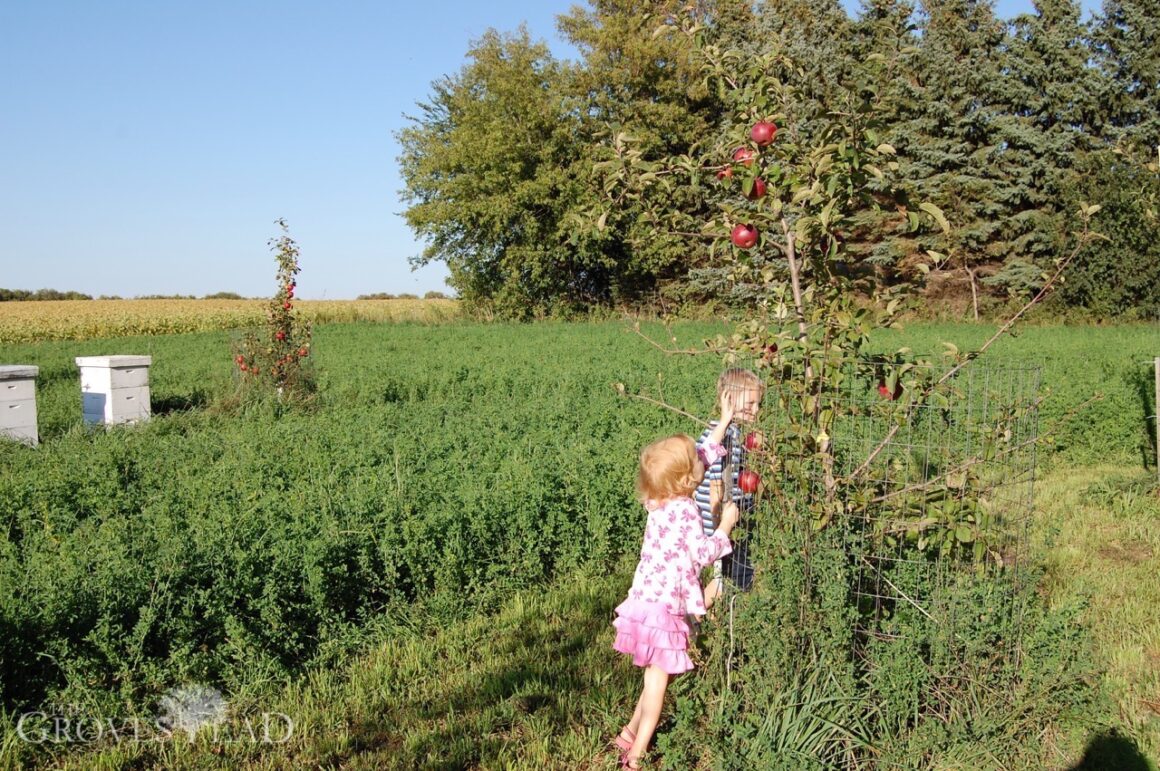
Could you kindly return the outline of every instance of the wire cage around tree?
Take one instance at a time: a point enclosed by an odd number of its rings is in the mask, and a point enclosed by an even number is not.
[[[947,378],[936,399],[914,399],[913,384],[937,382],[948,371],[932,365],[910,365],[899,378],[900,362],[866,357],[843,366],[838,386],[818,395],[813,408],[833,410],[826,452],[802,453],[792,475],[782,454],[798,440],[784,435],[790,424],[785,410],[799,408],[802,373],[764,361],[728,363],[759,372],[767,388],[760,420],[733,435],[736,442],[760,430],[762,448],[744,452],[732,475],[735,485],[741,472],[755,470],[765,477],[762,491],[744,507],[739,532],[759,583],[764,535],[772,528],[800,527],[807,561],[809,539],[825,528],[842,527],[845,543],[853,655],[865,661],[875,647],[909,635],[931,636],[931,660],[954,656],[956,629],[990,622],[977,602],[961,608],[959,600],[986,577],[1002,576],[1002,591],[994,595],[995,581],[986,582],[992,595],[981,605],[1003,623],[992,639],[997,653],[1017,656],[1020,629],[1015,597],[1021,585],[1020,571],[1027,553],[1038,435],[1039,367],[1006,362],[973,361]],[[747,583],[727,574],[726,595],[747,591]],[[808,497],[817,508],[810,515],[802,503]],[[818,519],[820,508],[837,513]],[[824,576],[810,576],[810,581],[829,580]]]

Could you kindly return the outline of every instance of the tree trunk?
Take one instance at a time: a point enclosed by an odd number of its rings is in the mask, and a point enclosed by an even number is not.
[[[975,271],[965,264],[964,269],[967,274],[970,285],[972,297],[973,317],[975,322],[979,322],[979,310],[978,297],[976,283],[976,276]]]

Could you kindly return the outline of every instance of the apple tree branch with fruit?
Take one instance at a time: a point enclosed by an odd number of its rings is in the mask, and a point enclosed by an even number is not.
[[[694,229],[687,213],[651,203],[644,209],[654,231],[689,235],[691,251],[725,267],[734,282],[759,286],[758,299],[730,334],[706,342],[706,352],[725,352],[726,361],[756,362],[777,400],[771,411],[780,418],[761,460],[778,473],[799,478],[786,488],[811,491],[791,506],[820,530],[861,502],[874,501],[886,492],[869,480],[881,453],[920,408],[945,406],[955,398],[954,377],[1047,294],[1077,253],[1092,237],[1085,224],[1098,207],[1087,207],[1079,213],[1084,227],[1075,237],[1075,250],[1060,259],[1040,292],[977,351],[962,353],[949,343],[941,362],[916,356],[906,348],[871,363],[866,349],[873,330],[894,326],[911,301],[913,284],[887,282],[846,248],[845,237],[868,211],[895,217],[900,228],[951,232],[950,223],[935,205],[910,200],[892,147],[880,141],[886,109],[883,84],[894,76],[892,62],[883,58],[859,70],[860,81],[849,85],[840,104],[826,105],[801,97],[795,63],[777,52],[755,56],[709,44],[694,18],[677,24],[670,20],[657,34],[685,34],[701,66],[706,85],[730,111],[720,134],[703,145],[700,154],[648,161],[626,133],[617,134],[612,149],[619,160],[596,165],[611,208],[627,197],[639,202],[659,202],[679,184],[711,188],[716,213]],[[837,457],[833,436],[855,407],[842,397],[854,372],[868,372],[891,427],[865,458]],[[970,536],[953,521],[948,530],[965,536],[961,543],[980,544],[984,538],[972,524]],[[942,259],[938,251],[916,256],[928,266]],[[972,546],[975,556],[987,555],[986,547]],[[945,495],[962,497],[963,484]],[[923,550],[933,539],[918,538]]]

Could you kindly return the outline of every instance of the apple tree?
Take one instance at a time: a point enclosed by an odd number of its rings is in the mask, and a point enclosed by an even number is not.
[[[879,694],[859,676],[859,662],[870,639],[854,633],[887,613],[911,611],[918,641],[942,632],[917,597],[893,598],[899,608],[865,607],[857,601],[860,564],[885,548],[911,555],[898,563],[901,574],[935,560],[947,560],[994,578],[1007,561],[1000,548],[1004,525],[975,505],[981,480],[973,457],[916,478],[896,479],[882,472],[893,438],[921,412],[936,417],[957,399],[956,375],[1046,293],[1076,253],[1061,258],[1036,298],[1012,317],[979,351],[963,353],[949,343],[943,361],[924,360],[904,348],[882,358],[867,356],[871,332],[894,325],[908,305],[912,284],[881,282],[875,269],[845,246],[850,232],[872,212],[879,223],[934,239],[949,237],[951,225],[937,205],[910,199],[895,148],[883,140],[898,57],[876,53],[825,101],[802,97],[804,72],[787,53],[775,49],[760,55],[720,47],[704,36],[701,18],[668,18],[656,34],[683,36],[700,61],[706,86],[727,106],[723,130],[691,153],[657,161],[643,155],[628,132],[619,133],[596,168],[609,191],[608,208],[627,200],[642,207],[653,232],[684,235],[696,261],[712,260],[753,298],[731,333],[706,342],[706,351],[759,370],[769,388],[763,410],[763,441],[749,463],[766,482],[753,515],[765,536],[752,553],[765,578],[743,602],[729,605],[727,626],[717,627],[711,677],[690,688],[695,709],[678,709],[693,725],[708,712],[713,736],[746,740],[746,755],[727,748],[714,758],[736,758],[736,767],[763,767],[789,745],[831,767],[854,763],[870,749]],[[979,456],[993,458],[1014,450],[1010,425],[1035,404],[1017,404],[979,431]],[[708,189],[716,209],[703,220],[659,203],[681,186]],[[868,409],[883,430],[868,449],[854,450],[834,440]],[[934,662],[916,647],[908,688],[929,675]],[[919,275],[944,256],[933,249],[907,255]],[[869,400],[849,400],[852,384],[865,382]],[[594,210],[591,225],[600,229],[607,213]],[[978,603],[983,592],[970,587],[965,601]],[[692,766],[706,759],[702,756],[671,759]],[[892,579],[918,582],[921,576],[894,574]],[[813,731],[801,731],[801,721],[814,721]],[[859,526],[874,513],[875,527]],[[985,591],[1003,592],[1000,582]]]
[[[297,276],[300,271],[298,246],[289,234],[288,225],[281,219],[276,221],[283,234],[268,242],[278,264],[275,291],[267,302],[265,325],[260,330],[247,331],[235,345],[234,360],[244,384],[276,392],[281,397],[302,397],[313,391],[313,380],[308,362],[311,351],[311,323],[294,310]]]

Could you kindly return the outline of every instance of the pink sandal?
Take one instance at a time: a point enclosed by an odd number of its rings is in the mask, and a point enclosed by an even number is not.
[[[634,743],[636,737],[634,733],[628,730],[627,726],[624,726],[616,737],[613,742],[622,752],[622,761]],[[628,734],[627,738],[624,734]]]

